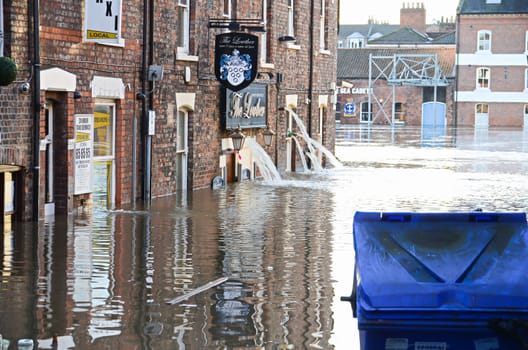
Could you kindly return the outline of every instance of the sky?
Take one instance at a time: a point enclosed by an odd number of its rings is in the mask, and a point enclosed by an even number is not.
[[[367,24],[369,17],[373,17],[377,22],[392,24],[399,24],[400,9],[404,3],[410,5],[423,3],[426,10],[427,24],[431,24],[442,18],[442,16],[455,19],[456,9],[460,0],[418,0],[412,1],[390,0],[340,0],[340,20],[341,24]]]

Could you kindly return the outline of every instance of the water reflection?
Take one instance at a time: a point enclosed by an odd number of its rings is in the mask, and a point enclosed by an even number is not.
[[[0,334],[14,344],[23,337],[38,340],[41,348],[51,348],[54,335],[60,348],[89,349],[160,349],[233,348],[274,349],[293,348],[350,349],[358,344],[357,326],[348,304],[339,301],[340,296],[350,293],[352,282],[353,247],[351,231],[353,214],[357,210],[457,211],[481,208],[492,211],[525,211],[527,206],[528,182],[526,178],[528,159],[526,133],[513,130],[487,130],[485,134],[471,130],[448,130],[441,136],[423,141],[421,129],[380,127],[338,126],[336,154],[345,167],[317,173],[288,176],[278,184],[244,182],[216,191],[206,190],[154,200],[150,207],[110,211],[99,209],[71,218],[59,218],[45,226],[17,225],[3,234],[0,249]],[[220,277],[229,277],[228,281],[176,305],[166,305],[167,301]]]

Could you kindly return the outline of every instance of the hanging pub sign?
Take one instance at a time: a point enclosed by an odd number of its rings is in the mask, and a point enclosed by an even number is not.
[[[235,129],[239,126],[244,129],[251,128],[266,128],[267,110],[267,89],[265,84],[254,84],[245,89],[238,91],[225,90],[225,125],[226,129]]]
[[[215,74],[218,80],[228,89],[234,91],[239,91],[250,85],[257,75],[258,67],[258,37],[247,33],[224,33],[216,36],[215,49]]]

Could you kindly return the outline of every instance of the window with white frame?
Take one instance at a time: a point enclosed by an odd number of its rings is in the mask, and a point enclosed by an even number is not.
[[[481,52],[487,52],[491,51],[491,31],[487,30],[482,30],[478,32],[478,51]]]
[[[267,58],[268,50],[268,36],[269,34],[267,28],[267,17],[268,11],[267,6],[267,0],[263,0],[262,3],[262,22],[263,26],[266,31],[261,34],[260,41],[260,59],[261,63],[264,63],[268,62],[268,56]]]
[[[477,83],[476,81],[477,88],[484,89],[489,89],[490,83],[490,69],[485,67],[481,67],[477,69]]]
[[[321,8],[320,11],[320,36],[319,41],[320,39],[320,49],[322,50],[326,50],[327,48],[327,39],[326,32],[327,26],[326,5],[326,0],[321,0],[320,3]]]
[[[4,44],[4,29],[3,10],[3,0],[0,0],[0,57],[3,56]]]
[[[288,0],[288,35],[293,37],[295,36],[294,23],[294,0]]]
[[[226,17],[231,18],[232,12],[232,0],[222,0],[224,1],[223,12],[223,16]]]
[[[525,69],[525,90],[528,90],[528,69]]]
[[[188,54],[189,52],[190,22],[189,19],[189,0],[178,0],[178,9],[177,7],[178,15],[178,52],[181,53]]]

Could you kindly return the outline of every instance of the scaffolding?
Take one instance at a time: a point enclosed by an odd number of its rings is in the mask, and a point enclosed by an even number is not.
[[[440,86],[447,86],[448,84],[446,76],[439,67],[437,54],[395,54],[391,56],[374,56],[370,53],[369,58],[368,115],[369,124],[374,123],[380,115],[384,116],[387,121],[390,125],[394,125],[395,119],[396,87],[401,86],[434,87],[434,102],[437,103],[437,88]],[[379,96],[376,92],[376,83],[384,79],[392,89],[391,93],[386,96]],[[385,107],[390,101],[392,104],[392,112],[390,117],[385,111]],[[372,104],[373,100],[379,108],[374,117],[372,117]]]

